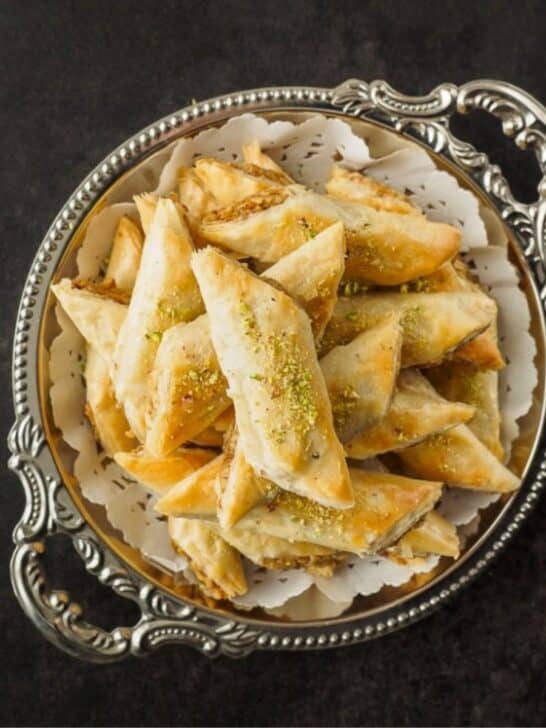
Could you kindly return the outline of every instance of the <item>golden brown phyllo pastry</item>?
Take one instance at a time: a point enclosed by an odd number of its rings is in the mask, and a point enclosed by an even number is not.
[[[327,505],[349,507],[354,502],[343,450],[335,434],[328,394],[317,357],[309,318],[291,298],[256,276],[239,264],[209,247],[193,255],[192,266],[207,308],[212,341],[222,369],[229,384],[229,392],[234,404],[240,441],[247,460],[261,473],[287,489]]]
[[[434,434],[443,432],[459,424],[466,423],[474,417],[476,409],[460,402],[448,402],[438,394],[423,375],[417,369],[406,369],[400,373],[394,395],[388,411],[379,423],[362,429],[354,438],[344,446],[349,457],[364,460],[385,453],[402,449],[418,442]]]
[[[405,214],[422,215],[421,211],[411,203],[407,196],[379,182],[373,178],[351,170],[345,169],[337,164],[333,166],[331,176],[325,187],[328,194],[333,197],[359,203],[377,210]]]
[[[346,264],[346,277],[380,285],[396,285],[430,273],[454,256],[459,250],[460,234],[456,229],[444,224],[431,222],[421,215],[409,215],[377,209],[353,202],[324,197],[296,186],[285,186],[252,196],[234,204],[210,213],[204,217],[199,230],[201,236],[206,240],[243,255],[253,256],[264,262],[275,262],[305,242],[310,234],[314,235],[337,221],[343,222],[346,230],[348,254]]]
[[[496,303],[483,293],[407,293],[373,292],[360,294],[350,297],[340,297],[324,336],[321,351],[326,352],[333,346],[349,342],[359,333],[374,325],[388,313],[399,314],[403,333],[401,366],[427,366],[438,362],[490,326],[496,315]]]
[[[145,415],[149,400],[147,381],[163,332],[180,321],[189,321],[203,311],[203,304],[190,265],[193,243],[180,206],[167,198],[158,201],[147,235],[132,297],[116,343],[113,359],[113,380],[117,399],[123,402],[127,418],[134,433],[143,441],[146,432]]]
[[[155,509],[165,518],[174,548],[183,555],[207,599],[236,599],[248,589],[242,557],[266,569],[301,569],[329,578],[348,559],[376,553],[404,564],[431,554],[457,559],[461,547],[456,528],[435,510],[444,488],[455,487],[509,493],[520,483],[502,461],[497,371],[505,365],[497,337],[497,306],[459,257],[459,232],[449,225],[430,221],[407,195],[360,173],[335,164],[324,195],[310,190],[294,179],[253,141],[241,148],[242,162],[225,162],[207,156],[178,171],[177,187],[166,195],[144,194],[135,197],[137,214],[119,219],[104,275],[94,280],[62,280],[51,288],[86,343],[86,413],[102,449],[131,477],[156,493]]]

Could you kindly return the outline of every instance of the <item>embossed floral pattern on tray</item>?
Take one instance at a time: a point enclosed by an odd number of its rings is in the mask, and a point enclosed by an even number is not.
[[[501,119],[504,133],[520,147],[534,149],[543,175],[546,171],[546,113],[541,104],[520,89],[497,81],[474,81],[459,87],[444,83],[422,98],[399,94],[383,81],[350,80],[333,90],[308,87],[268,88],[224,96],[188,107],[144,129],[115,150],[80,185],[58,215],[39,248],[24,287],[16,325],[13,364],[13,384],[16,420],[9,435],[10,465],[25,489],[26,505],[19,524],[15,527],[11,573],[14,590],[25,612],[47,638],[72,655],[97,662],[109,662],[131,654],[143,655],[166,643],[191,644],[207,655],[242,656],[257,648],[301,650],[348,644],[377,637],[424,617],[458,591],[482,571],[518,530],[543,488],[546,477],[546,462],[543,451],[537,447],[523,486],[484,543],[452,572],[402,602],[369,616],[349,615],[342,620],[308,625],[288,624],[230,617],[188,604],[163,592],[130,570],[102,543],[82,517],[60,479],[44,435],[35,366],[41,317],[51,276],[75,230],[110,183],[154,149],[201,126],[247,110],[299,108],[312,111],[335,111],[376,121],[411,136],[452,161],[481,187],[517,236],[543,302],[545,298],[546,182],[543,176],[535,203],[518,203],[499,167],[490,163],[487,156],[453,135],[448,124],[453,114],[482,109]],[[41,558],[47,536],[58,533],[68,534],[89,572],[120,595],[135,601],[141,614],[136,625],[107,631],[85,621],[81,608],[64,592],[49,589]]]

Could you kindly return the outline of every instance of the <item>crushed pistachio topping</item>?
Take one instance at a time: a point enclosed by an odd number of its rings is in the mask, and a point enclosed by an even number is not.
[[[451,437],[449,433],[439,433],[432,436],[425,442],[431,447],[432,451],[436,450],[443,457],[438,457],[436,464],[440,471],[447,474],[455,472],[451,463],[452,451],[451,447],[452,443]]]
[[[345,281],[341,286],[340,291],[345,297],[350,297],[366,291],[368,287],[360,282],[355,280]]]
[[[306,235],[308,240],[312,239],[316,237],[317,233],[312,227],[308,221],[305,217],[300,217],[298,221],[299,226],[303,229]]]
[[[272,503],[273,507],[283,507],[289,510],[296,520],[302,524],[312,525],[317,533],[334,530],[335,529],[338,533],[342,532],[345,519],[345,511],[321,505],[317,502],[284,490],[279,490]]]
[[[177,384],[177,394],[186,404],[190,404],[198,400],[202,400],[214,397],[219,388],[225,387],[225,380],[219,370],[212,365],[188,369],[180,378]]]
[[[260,478],[260,486],[262,490],[262,494],[264,498],[269,501],[273,501],[279,494],[282,490],[275,483],[269,480],[264,478]]]
[[[157,311],[161,325],[166,328],[174,325],[177,323],[190,320],[195,314],[198,306],[196,301],[194,306],[189,305],[187,292],[179,289],[175,288],[165,297],[160,300],[157,305]]]
[[[364,232],[370,225],[367,223],[359,223],[358,231],[346,229],[346,239],[349,259],[355,259],[370,267],[372,267],[378,271],[381,271],[385,269],[384,259],[379,254],[377,250],[377,244],[369,234],[367,240],[363,240]]]
[[[272,334],[266,337],[260,337],[256,325],[256,319],[249,306],[242,301],[239,309],[242,317],[244,334],[255,340],[258,349],[262,350],[268,363],[267,372],[254,372],[248,377],[265,387],[271,400],[281,398],[286,406],[286,415],[292,431],[302,438],[306,437],[316,422],[319,413],[315,401],[311,371],[303,363],[306,354],[299,347],[296,335]],[[282,424],[276,424],[270,431],[270,435],[277,444],[285,442],[289,430]]]
[[[276,444],[281,445],[286,441],[287,429],[281,426],[274,426],[269,429],[269,434],[270,436]]]
[[[422,293],[431,292],[434,287],[431,281],[424,278],[419,278],[400,285],[399,292],[402,294],[412,293],[415,292]]]
[[[358,318],[358,313],[355,309],[346,313],[345,318],[350,321],[356,321]]]
[[[347,385],[341,391],[330,392],[334,422],[337,428],[344,426],[350,418],[358,403],[360,396],[352,385]]]
[[[320,298],[326,298],[331,296],[333,292],[334,282],[340,273],[340,270],[332,269],[327,277],[319,283],[316,287],[317,296]]]
[[[162,332],[157,330],[154,331],[146,332],[145,337],[146,339],[154,343],[160,343],[162,338]]]
[[[318,418],[318,411],[315,400],[312,381],[312,375],[302,362],[304,356],[299,347],[295,336],[277,335],[270,335],[265,342],[267,355],[271,357],[270,376],[264,377],[263,382],[267,388],[270,398],[275,399],[281,397],[286,405],[286,414],[292,430],[301,438],[305,438],[311,430]],[[288,432],[282,425],[277,425],[272,431],[272,435],[278,444],[282,444],[285,440]]]
[[[423,311],[422,306],[416,305],[408,308],[403,312],[402,324],[404,332],[404,336],[409,339],[419,339],[419,327],[422,322],[422,317]]]
[[[253,338],[257,340],[258,334],[256,319],[251,309],[246,302],[242,301],[239,305],[239,311],[241,315],[243,324],[243,328],[244,334]]]

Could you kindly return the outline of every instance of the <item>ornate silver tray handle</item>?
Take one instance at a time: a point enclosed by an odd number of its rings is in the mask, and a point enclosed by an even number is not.
[[[531,262],[540,264],[540,275],[546,266],[546,253],[544,249],[546,221],[546,110],[538,101],[522,90],[509,84],[497,81],[477,80],[458,87],[452,84],[442,84],[426,96],[412,97],[400,94],[383,81],[368,83],[356,80],[348,80],[333,91],[332,104],[349,114],[369,117],[384,122],[398,131],[410,134],[426,144],[434,151],[442,154],[471,176],[496,203],[503,218],[519,234],[525,255]],[[457,139],[450,129],[450,119],[457,113],[465,114],[475,110],[487,111],[501,120],[504,134],[512,139],[520,149],[533,149],[543,176],[537,188],[538,200],[531,204],[522,204],[515,199],[499,166],[491,164],[487,156],[468,143]]]
[[[157,122],[128,140],[88,176],[60,212],[39,249],[26,282],[17,319],[14,347],[13,379],[16,419],[9,436],[10,468],[18,475],[26,495],[26,507],[14,533],[15,547],[11,563],[12,584],[23,610],[49,640],[73,656],[97,662],[115,661],[129,655],[144,655],[167,643],[183,643],[196,647],[205,654],[240,657],[257,648],[301,650],[353,643],[388,633],[429,614],[487,566],[520,526],[542,490],[546,473],[546,462],[542,448],[537,448],[521,490],[514,498],[504,518],[500,520],[478,550],[429,587],[377,613],[365,615],[352,614],[339,620],[304,625],[237,617],[199,607],[167,594],[141,577],[115,556],[85,521],[59,475],[45,437],[39,400],[36,367],[39,331],[48,286],[58,261],[82,219],[113,180],[154,149],[202,124],[245,111],[281,110],[295,107],[309,111],[333,111],[377,121],[397,131],[412,136],[457,165],[477,182],[515,233],[531,269],[543,303],[546,296],[546,115],[544,107],[522,90],[503,82],[480,80],[463,85],[443,84],[424,97],[402,96],[383,81],[350,80],[331,90],[308,87],[260,89],[213,99],[182,110]],[[87,622],[79,605],[65,592],[49,589],[41,558],[48,536],[67,533],[89,572],[118,594],[137,603],[141,615],[136,624],[107,631]],[[490,163],[487,156],[454,136],[449,126],[453,115],[478,109],[486,111],[501,120],[504,133],[520,147],[534,149],[542,174],[537,201],[526,205],[515,199],[499,167]]]

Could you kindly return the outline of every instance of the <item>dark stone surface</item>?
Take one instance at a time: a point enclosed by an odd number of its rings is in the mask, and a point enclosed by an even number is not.
[[[190,100],[238,89],[278,83],[334,85],[346,77],[385,78],[402,91],[424,92],[443,80],[460,82],[479,77],[501,78],[518,84],[546,100],[544,3],[540,2],[317,2],[104,2],[76,2],[3,0],[0,5],[2,193],[0,369],[4,391],[2,442],[12,419],[9,379],[12,328],[21,287],[37,245],[58,208],[87,171],[120,141],[147,123],[184,105]],[[374,643],[320,654],[256,654],[243,661],[209,661],[185,648],[167,649],[144,661],[134,660],[107,668],[78,663],[49,646],[21,613],[6,579],[11,530],[24,504],[16,479],[2,468],[0,494],[2,579],[0,597],[0,721],[6,725],[219,725],[223,724],[306,725],[428,725],[432,724],[541,725],[546,719],[545,671],[546,625],[544,499],[502,559],[450,606],[424,622]],[[55,560],[56,582],[95,604],[92,612],[113,626],[127,608],[88,580],[78,563],[63,557]],[[529,198],[536,175],[483,124],[493,156],[510,164],[516,191]]]

